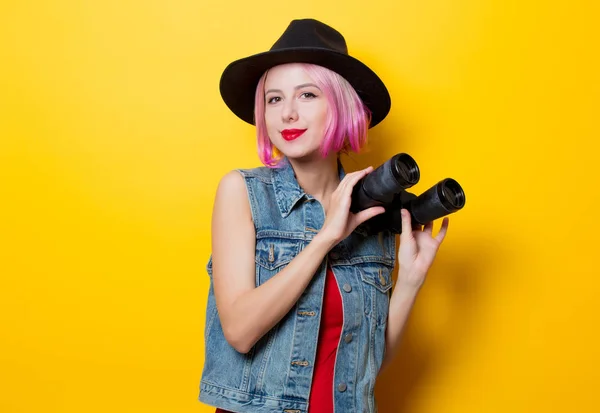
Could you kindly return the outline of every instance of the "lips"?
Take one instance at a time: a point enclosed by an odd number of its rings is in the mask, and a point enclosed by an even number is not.
[[[307,129],[287,129],[280,132],[283,138],[287,141],[291,141],[296,139],[302,135],[306,130]]]

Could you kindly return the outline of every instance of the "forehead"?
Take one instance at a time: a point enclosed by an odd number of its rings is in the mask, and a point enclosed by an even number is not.
[[[299,63],[291,63],[276,66],[270,69],[268,72],[265,83],[266,88],[274,88],[272,87],[281,88],[290,87],[292,88],[297,85],[305,83],[314,83],[313,79],[308,74]]]

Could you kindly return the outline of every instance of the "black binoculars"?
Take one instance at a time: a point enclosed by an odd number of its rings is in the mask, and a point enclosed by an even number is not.
[[[419,196],[406,191],[420,180],[420,171],[416,162],[412,157],[400,152],[357,182],[353,190],[350,210],[354,213],[375,206],[383,206],[386,211],[360,224],[370,235],[386,230],[399,234],[402,232],[402,226],[401,209],[407,209],[411,216],[411,224],[413,229],[459,210],[464,207],[466,198],[463,190],[457,181],[451,178],[447,178],[440,181]]]

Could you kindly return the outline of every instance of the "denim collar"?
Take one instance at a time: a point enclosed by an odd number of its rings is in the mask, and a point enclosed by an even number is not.
[[[284,156],[280,167],[272,169],[272,181],[278,206],[282,217],[288,216],[295,205],[304,197],[308,199],[313,199],[313,197],[305,193],[303,189],[299,185],[296,178],[295,173],[288,159]],[[343,167],[338,157],[337,163],[340,182],[346,174]]]

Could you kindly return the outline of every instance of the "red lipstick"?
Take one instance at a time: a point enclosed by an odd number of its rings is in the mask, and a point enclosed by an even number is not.
[[[287,141],[291,141],[296,139],[303,134],[306,130],[307,129],[286,129],[282,131],[281,130],[282,137]]]

